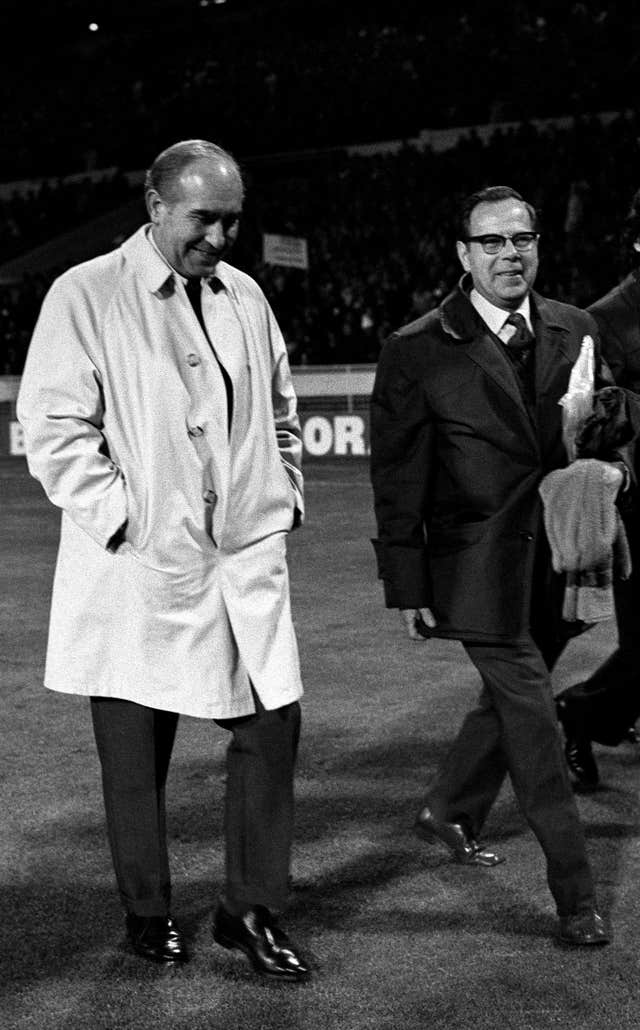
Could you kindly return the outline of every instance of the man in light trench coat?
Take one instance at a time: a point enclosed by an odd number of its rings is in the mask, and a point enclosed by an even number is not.
[[[54,283],[44,302],[29,350],[18,401],[30,470],[63,513],[52,600],[45,683],[51,690],[88,695],[101,764],[108,831],[130,947],[145,958],[171,963],[188,959],[185,941],[171,912],[165,820],[165,784],[179,713],[212,719],[233,733],[227,755],[226,880],[214,921],[214,939],[224,947],[242,950],[258,972],[280,979],[305,980],[310,972],[276,919],[286,900],[293,819],[293,773],[299,732],[301,681],[289,596],[285,538],[303,516],[300,431],[284,340],[259,285],[224,260],[238,233],[244,194],[241,173],[233,157],[207,140],[177,142],[158,156],[146,176],[145,193],[150,221],[116,250],[70,269]]]

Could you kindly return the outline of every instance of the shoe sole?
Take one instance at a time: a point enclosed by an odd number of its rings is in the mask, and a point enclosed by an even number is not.
[[[602,947],[611,943],[611,938],[578,941],[560,936],[558,938],[559,943],[566,947]]]
[[[149,961],[153,961],[162,964],[179,964],[189,962],[189,955],[185,952],[178,956],[175,955],[169,956],[160,955],[150,950],[149,951],[130,941],[129,944],[129,949],[132,953]]]

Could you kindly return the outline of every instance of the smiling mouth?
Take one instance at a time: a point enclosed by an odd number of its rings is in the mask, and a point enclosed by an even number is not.
[[[208,260],[218,260],[220,256],[219,252],[207,250],[197,247],[192,248],[205,259]]]

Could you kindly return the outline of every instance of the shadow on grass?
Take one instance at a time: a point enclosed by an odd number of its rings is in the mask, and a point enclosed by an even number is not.
[[[427,845],[413,833],[412,822],[423,796],[407,774],[416,743],[413,738],[373,746],[356,755],[332,756],[331,776],[299,777],[293,889],[287,919],[308,936],[319,930],[370,935],[462,932],[471,934],[494,933],[511,937],[552,935],[555,924],[549,897],[541,907],[539,896],[544,894],[543,857],[511,798],[503,798],[492,815],[492,838],[538,852],[536,860],[487,871],[455,865],[444,849]],[[124,924],[115,889],[106,886],[112,871],[101,820],[65,820],[49,823],[41,835],[32,832],[27,844],[32,858],[27,879],[3,892],[2,965],[15,988],[49,978],[54,970],[58,978],[92,976],[92,956],[105,954],[121,976],[157,976],[157,970],[125,953]],[[182,763],[169,796],[170,843],[177,915],[188,940],[207,933],[222,873],[223,762],[196,760]],[[595,872],[605,910],[612,906],[619,878],[618,859],[626,840],[637,836],[636,826],[626,821],[634,804],[632,789],[617,788],[590,798],[591,811],[584,813],[587,835],[599,852]],[[74,868],[65,864],[69,856],[84,853],[81,882],[74,881]],[[388,775],[372,782],[368,770],[383,761]],[[533,864],[537,889],[530,895]],[[323,770],[321,760],[310,764],[317,773]],[[602,817],[602,806],[612,810],[606,822]],[[52,845],[52,841],[60,842],[60,855]]]

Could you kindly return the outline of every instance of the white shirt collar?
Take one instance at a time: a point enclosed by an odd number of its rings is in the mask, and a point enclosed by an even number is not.
[[[473,287],[469,295],[470,301],[483,320],[494,333],[502,338],[502,332],[507,318],[514,312],[499,308],[490,302]],[[516,311],[524,316],[528,328],[532,333],[530,298],[528,293]],[[504,336],[509,336],[514,331],[509,328]]]

